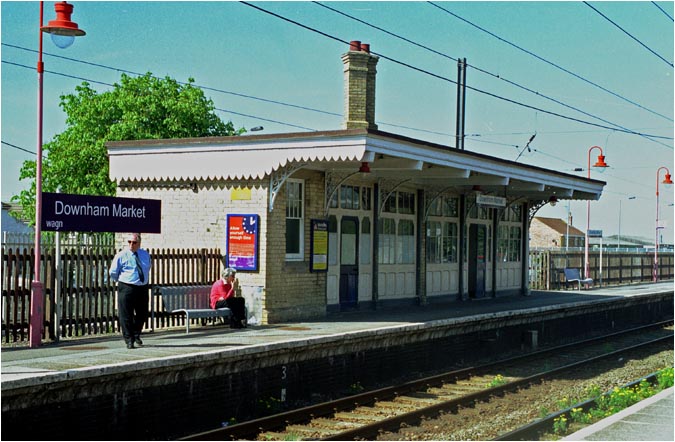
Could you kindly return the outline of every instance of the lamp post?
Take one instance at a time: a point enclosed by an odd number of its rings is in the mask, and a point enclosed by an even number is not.
[[[43,50],[43,32],[51,34],[54,42],[58,47],[65,48],[71,45],[75,37],[85,35],[84,31],[78,28],[78,25],[70,20],[73,9],[73,6],[64,1],[55,4],[56,19],[48,22],[47,26],[43,26],[44,2],[40,1],[39,6],[39,37],[37,70],[38,78],[37,117],[37,151],[36,166],[35,225],[34,278],[31,284],[30,321],[29,330],[29,347],[34,348],[40,346],[43,323],[44,288],[40,278],[41,258],[41,224],[42,202],[42,147],[43,125],[43,79],[44,65],[42,60]]]
[[[621,198],[619,201],[619,217],[618,228],[618,232],[617,251],[620,247],[621,237],[621,216],[622,210],[621,212],[622,200]],[[627,198],[628,200],[632,200],[636,199],[635,195]]]
[[[589,240],[588,231],[590,227],[590,199],[587,202],[587,219],[585,237],[585,243],[584,264],[585,270],[584,275],[585,279],[590,277],[589,258]],[[591,155],[591,151],[595,149],[599,149],[600,153],[596,162],[592,167],[600,167],[605,168],[609,166],[604,162],[605,157],[603,154],[602,148],[598,146],[591,146],[588,151],[588,157],[587,178],[590,179],[591,161],[590,163]]]
[[[655,236],[655,249],[654,254],[653,277],[653,282],[658,282],[658,259],[659,237],[659,176],[662,169],[666,171],[666,173],[663,182],[664,185],[672,185],[673,183],[671,179],[670,170],[664,166],[657,169],[656,176],[656,213]]]

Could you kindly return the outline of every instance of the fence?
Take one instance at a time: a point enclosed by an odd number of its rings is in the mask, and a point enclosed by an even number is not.
[[[55,247],[44,247],[41,259],[42,266],[41,273],[45,289],[44,322],[44,339],[57,340],[61,338],[112,333],[118,332],[115,286],[108,278],[107,269],[115,253],[115,247],[93,241],[65,247],[58,260]],[[3,245],[2,279],[2,341],[7,343],[28,341],[31,282],[34,276],[34,249],[20,246],[9,248]],[[219,249],[151,250],[153,261],[150,280],[156,285],[208,285],[219,278],[222,259]],[[589,254],[591,276],[599,286],[652,281],[653,252],[603,252],[602,275],[600,274],[600,253],[592,250]],[[564,287],[562,269],[569,267],[583,269],[584,251],[535,250],[530,253],[530,289],[560,289]],[[148,323],[149,327],[158,328],[185,326],[184,316],[164,313],[159,297],[151,296],[152,307],[155,312],[153,324]],[[659,280],[673,279],[673,254],[665,252],[659,255]],[[61,283],[57,283],[57,273],[62,274]]]
[[[93,335],[118,332],[115,284],[108,278],[108,267],[116,252],[113,247],[85,245],[76,247],[65,247],[58,260],[55,247],[44,247],[41,256],[41,275],[45,290],[44,298],[44,330],[43,339],[58,340],[62,337]],[[10,248],[3,246],[2,279],[2,342],[7,343],[28,341],[31,283],[34,276],[34,248],[18,247]],[[222,259],[219,249],[149,249],[153,262],[150,279],[155,285],[176,285],[209,284],[219,278]],[[158,328],[185,325],[183,316],[162,313],[161,300],[151,297],[155,314],[154,328]],[[59,282],[58,273],[62,275]]]
[[[648,282],[653,280],[654,262],[654,252],[640,251],[632,252],[603,250],[601,262],[600,251],[589,251],[589,270],[595,286],[617,285],[631,283]],[[559,249],[551,249],[549,250],[531,250],[529,260],[529,285],[531,289],[540,290],[553,290],[565,288],[563,268],[579,268],[583,276],[584,262],[584,250],[567,251]],[[660,253],[658,257],[658,280],[672,280],[674,276],[674,257],[672,251]]]

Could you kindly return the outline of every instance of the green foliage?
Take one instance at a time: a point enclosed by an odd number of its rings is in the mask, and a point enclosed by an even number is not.
[[[493,380],[486,384],[487,389],[488,388],[492,388],[506,384],[507,382],[501,374],[499,374],[495,376]]]
[[[257,403],[259,411],[263,415],[270,415],[282,412],[283,406],[281,400],[274,397],[270,397],[266,399],[260,398]]]
[[[656,375],[657,381],[656,387],[643,379],[639,384],[632,387],[615,387],[611,392],[603,395],[597,386],[590,387],[586,392],[588,399],[595,399],[597,405],[584,413],[581,408],[571,408],[570,413],[570,420],[575,423],[587,425],[610,416],[642,400],[652,396],[662,390],[673,386],[673,368],[669,367],[659,371]],[[554,434],[559,435],[565,434],[569,428],[566,416],[564,414],[554,420],[553,427]],[[573,401],[567,398],[563,398],[557,402],[560,409],[565,409],[571,407]]]
[[[554,434],[559,435],[565,434],[567,432],[568,426],[568,421],[565,415],[564,414],[560,416],[555,418],[554,419],[553,426],[553,430]]]
[[[352,394],[357,394],[362,392],[366,389],[360,384],[361,383],[357,381],[349,386],[349,393]]]
[[[674,384],[674,367],[670,367],[662,370],[657,374],[657,380],[658,386],[661,390],[672,387]]]
[[[120,82],[115,84],[112,89],[98,94],[86,81],[76,87],[76,93],[61,96],[60,106],[67,114],[65,131],[55,136],[53,140],[44,144],[42,190],[46,192],[55,192],[60,186],[62,193],[108,196],[115,196],[115,185],[109,178],[107,152],[104,143],[110,141],[181,138],[240,135],[246,131],[242,128],[236,131],[231,122],[225,123],[216,115],[213,102],[205,96],[202,90],[192,84],[195,80],[189,79],[188,84],[180,84],[175,80],[168,77],[161,79],[153,77],[151,72],[137,78],[122,74]],[[36,161],[24,161],[19,180],[31,179],[31,187],[12,197],[12,201],[21,203],[26,219],[34,220]]]

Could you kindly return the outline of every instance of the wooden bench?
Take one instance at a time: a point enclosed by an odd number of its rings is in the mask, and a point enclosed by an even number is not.
[[[228,318],[232,315],[229,308],[212,309],[210,306],[210,297],[211,285],[192,285],[190,286],[155,286],[153,289],[157,295],[161,296],[165,310],[170,313],[184,313],[186,316],[186,335],[190,330],[190,318]]]
[[[576,268],[564,268],[564,273],[566,288],[569,283],[578,283],[578,289],[581,290],[582,284],[587,285],[593,285],[593,278],[582,278],[580,274],[580,270]]]

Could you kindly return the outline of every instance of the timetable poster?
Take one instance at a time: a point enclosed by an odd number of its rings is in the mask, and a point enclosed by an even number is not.
[[[254,271],[258,270],[258,249],[259,227],[259,216],[255,214],[229,214],[227,217],[227,265],[239,271]]]
[[[328,251],[328,220],[311,219],[311,231],[310,272],[326,272],[328,269],[327,265]]]

